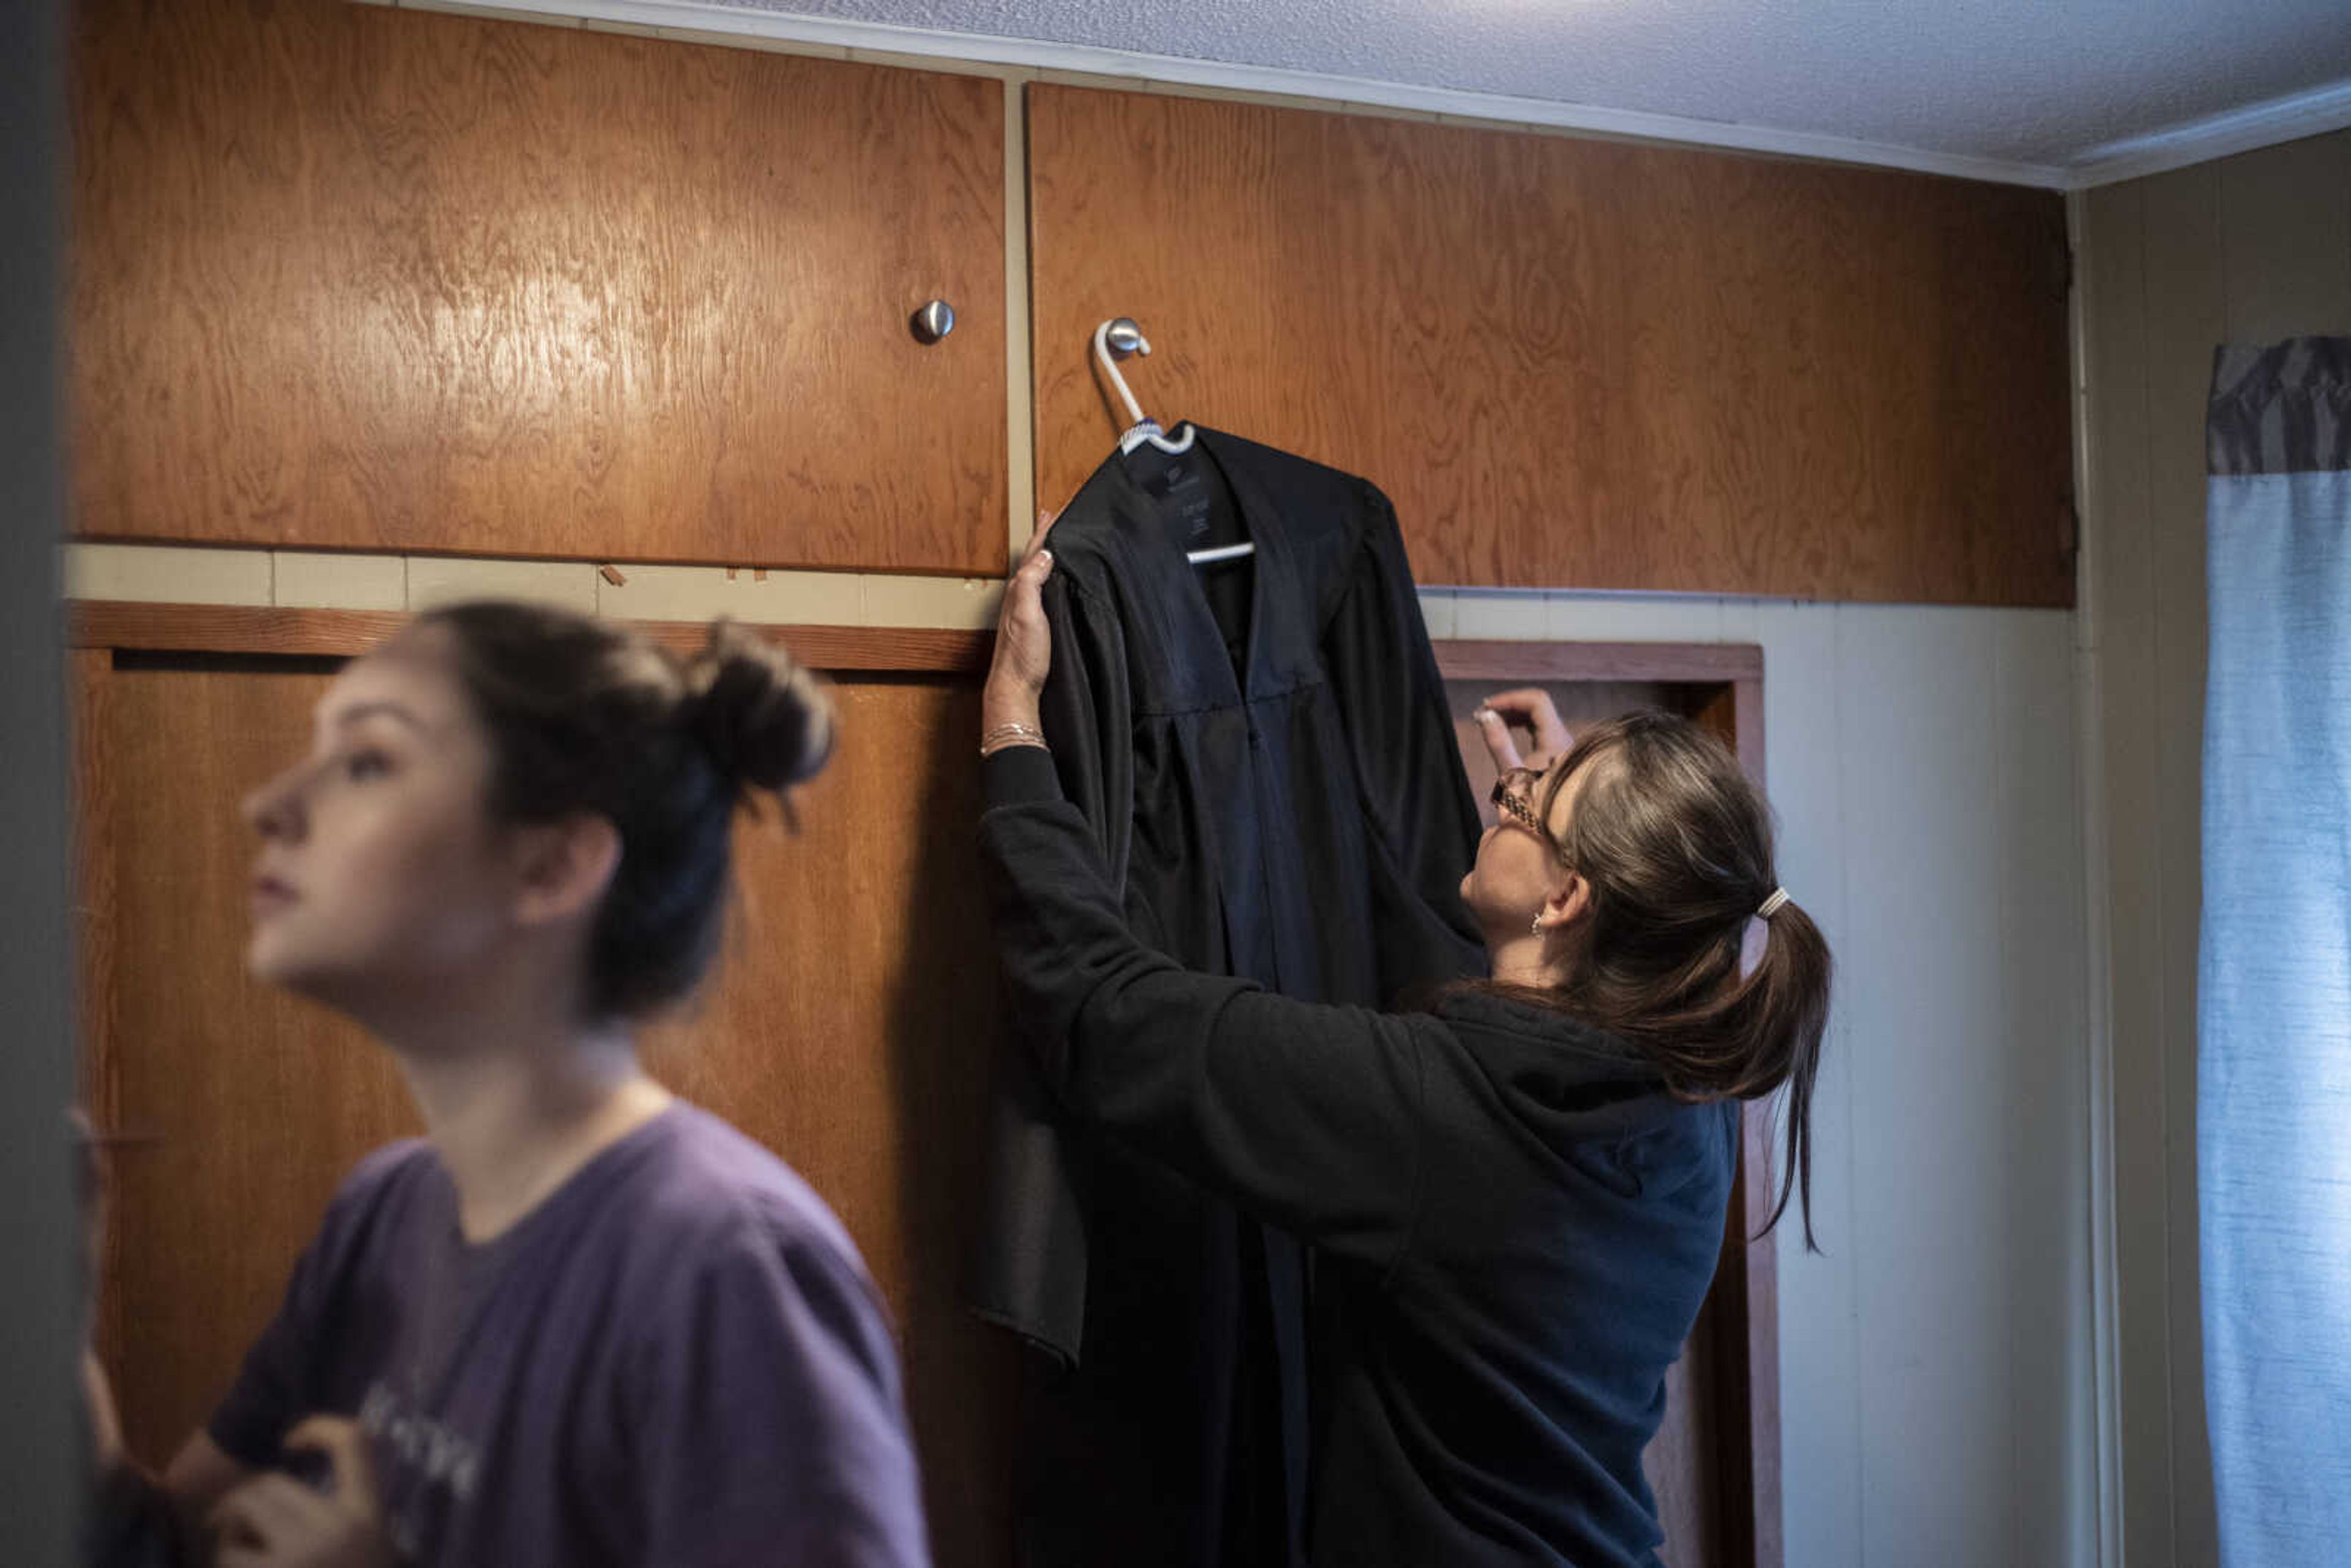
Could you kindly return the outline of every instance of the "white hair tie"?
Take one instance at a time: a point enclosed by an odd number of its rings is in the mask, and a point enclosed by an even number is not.
[[[1791,902],[1791,896],[1784,887],[1777,887],[1757,910],[1757,916],[1767,921],[1781,908]]]

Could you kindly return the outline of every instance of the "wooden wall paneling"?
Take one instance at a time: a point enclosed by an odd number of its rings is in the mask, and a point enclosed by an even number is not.
[[[329,678],[322,664],[205,659],[173,666],[128,661],[111,672],[98,713],[108,779],[91,819],[109,881],[82,896],[110,895],[113,958],[104,1048],[112,1130],[141,1139],[117,1148],[107,1279],[109,1354],[132,1450],[160,1462],[208,1415],[280,1299],[295,1257],[316,1227],[328,1197],[360,1154],[414,1127],[405,1092],[387,1058],[348,1021],[250,982],[243,960],[253,839],[238,812],[242,794],[308,747],[311,706]]]
[[[84,537],[995,574],[1006,555],[1002,91],[996,80],[326,0],[89,0],[76,8],[72,405],[78,533]],[[960,324],[936,347],[915,342],[908,316],[934,296],[954,304]]]
[[[2019,612],[1997,615],[1993,788],[2000,801],[2001,1028],[1979,1082],[2007,1108],[2001,1164],[2005,1191],[2006,1322],[2024,1327],[2010,1335],[2006,1369],[2015,1414],[2007,1426],[2011,1561],[2095,1563],[2098,1552],[2096,1428],[2102,1375],[2095,1340],[2096,1246],[2085,1218],[2112,1203],[2099,1193],[2084,1147],[2093,1115],[2088,1063],[2091,946],[2085,908],[2081,748],[2078,629],[2070,616]]]
[[[78,984],[78,1014],[82,1042],[78,1089],[83,1106],[99,1128],[119,1125],[113,1070],[110,1000],[116,984],[114,927],[115,888],[108,833],[114,808],[114,770],[109,761],[113,656],[104,648],[77,647],[69,651],[68,671],[73,768],[75,921],[74,936]]]
[[[69,603],[69,634],[75,647],[88,649],[126,648],[152,652],[293,654],[347,656],[358,654],[394,633],[412,618],[407,612],[171,604],[98,601]],[[992,632],[914,628],[811,626],[752,627],[783,644],[809,666],[831,672],[976,673],[984,669],[992,646]],[[707,623],[694,622],[632,622],[632,628],[664,646],[686,653],[703,645]]]
[[[2215,346],[2351,330],[2351,131],[2341,131],[2090,192],[2084,202],[2092,579],[2108,862],[2101,899],[2110,924],[2112,1077],[2121,1533],[2159,1561],[2210,1562],[2218,1552],[2200,1361],[2194,1099],[2200,725],[2206,633],[2204,416]]]
[[[2351,135],[2339,131],[2261,149],[2209,166],[2218,198],[2216,238],[2179,233],[2151,209],[2150,234],[2179,236],[2199,260],[2207,256],[2225,278],[2226,338],[2231,343],[2263,343],[2292,336],[2351,333]],[[2159,178],[2145,182],[2150,194],[2172,182]]]
[[[116,926],[117,901],[110,830],[115,807],[115,773],[108,759],[111,718],[112,654],[102,649],[74,648],[68,654],[68,701],[71,727],[73,842],[73,936],[79,1040],[76,1093],[97,1145],[99,1238],[84,1262],[96,1277],[85,1282],[90,1290],[110,1275],[119,1236],[105,1221],[109,1190],[127,1141],[120,1112],[120,1068],[115,1048],[114,1003],[118,984]],[[106,1354],[119,1348],[124,1341],[119,1292],[98,1291],[92,1304],[93,1342]]]
[[[1163,423],[1187,416],[1365,475],[1395,500],[1417,575],[1426,583],[1660,590],[1896,601],[2070,604],[2064,522],[2070,488],[2063,204],[2053,194],[1892,172],[1162,96],[1031,84],[1028,99],[1040,504],[1060,505],[1112,448],[1118,426],[1091,364],[1089,334],[1105,316],[1136,316],[1157,350],[1129,367],[1140,400]]]
[[[2012,1540],[2016,1425],[2050,1418],[2048,1391],[2013,1386],[2014,1338],[2028,1333],[2064,1333],[2061,1324],[2010,1316],[2015,1259],[2006,1224],[2010,1185],[2029,1179],[1999,1155],[2018,1112],[2006,1092],[2018,1045],[2002,1034],[2001,996],[2015,978],[2001,966],[2008,902],[2032,895],[2002,881],[2001,847],[2016,830],[1996,787],[1998,616],[1939,615],[1866,605],[1835,612],[1839,841],[1844,923],[1834,953],[1845,981],[1834,1002],[1854,1111],[1846,1131],[1853,1214],[1843,1250],[1862,1271],[1855,1320],[1856,1427],[1864,1440],[1860,1533],[1868,1552],[1881,1542],[1932,1542],[1930,1561],[1957,1564],[2043,1561]],[[2043,680],[2065,681],[2064,668],[2036,672]],[[2055,1039],[2030,1049],[2066,1050]]]

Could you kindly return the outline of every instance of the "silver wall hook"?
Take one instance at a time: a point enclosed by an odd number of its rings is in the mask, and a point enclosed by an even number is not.
[[[1096,358],[1128,414],[1132,426],[1148,423],[1115,361],[1133,355],[1148,355],[1153,350],[1134,319],[1123,317],[1102,321],[1093,336]]]
[[[1129,416],[1130,426],[1121,440],[1121,452],[1130,452],[1145,441],[1172,455],[1190,450],[1196,434],[1188,425],[1180,439],[1169,441],[1159,424],[1144,414],[1139,403],[1114,361],[1130,355],[1148,355],[1153,350],[1134,319],[1123,317],[1105,320],[1097,327],[1093,336],[1094,356]]]
[[[953,330],[956,323],[955,310],[947,301],[934,298],[922,307],[912,316],[911,326],[916,338],[926,344],[935,344]]]

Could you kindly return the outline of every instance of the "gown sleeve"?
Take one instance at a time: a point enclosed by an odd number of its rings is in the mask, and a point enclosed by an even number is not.
[[[1186,1176],[1307,1243],[1386,1267],[1403,1249],[1419,1197],[1425,1030],[1434,1022],[1351,1007],[1311,1005],[1266,992],[1253,981],[1187,972],[1135,939],[1095,856],[1085,820],[1058,791],[1052,761],[1034,747],[1002,750],[986,763],[990,805],[982,821],[982,841],[1001,955],[1023,1033],[1055,1098],[1109,1138]]]
[[[1487,972],[1483,942],[1459,895],[1459,883],[1474,860],[1481,825],[1463,768],[1445,688],[1431,648],[1392,505],[1367,484],[1364,537],[1323,628],[1322,656],[1352,751],[1351,759],[1369,842],[1372,918],[1383,998],[1392,1005],[1417,989]]]
[[[1123,640],[1115,612],[1066,574],[1048,578],[1042,594],[1054,654],[1040,704],[1043,728],[1065,799],[1076,806],[1094,834],[1111,887],[1123,888],[1133,818],[1133,717]]]

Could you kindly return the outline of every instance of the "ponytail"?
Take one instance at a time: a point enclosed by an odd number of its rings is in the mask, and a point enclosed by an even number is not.
[[[1733,1051],[1755,1086],[1736,1086],[1724,1092],[1747,1097],[1782,1083],[1786,1087],[1779,1190],[1763,1233],[1777,1226],[1792,1197],[1798,1200],[1806,1250],[1817,1251],[1809,1217],[1811,1140],[1809,1124],[1815,1080],[1827,1024],[1833,962],[1825,939],[1806,911],[1788,901],[1764,920],[1766,936],[1760,962],[1740,981],[1726,1009],[1725,1026],[1738,1040]]]

